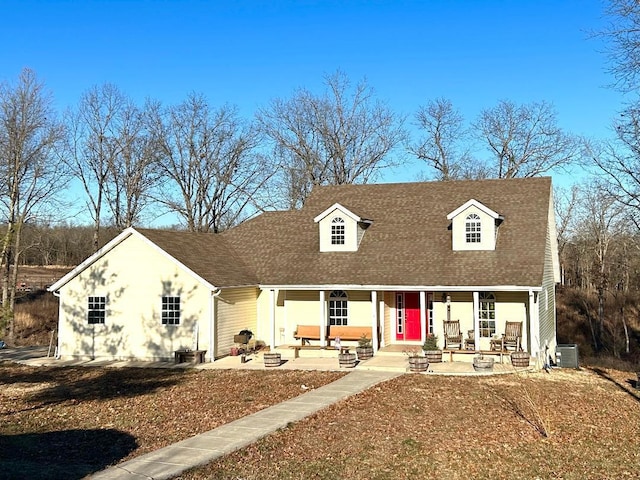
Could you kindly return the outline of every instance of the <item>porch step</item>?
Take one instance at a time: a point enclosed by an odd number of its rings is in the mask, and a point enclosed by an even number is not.
[[[385,355],[380,356],[376,355],[370,359],[358,363],[356,368],[361,370],[382,371],[390,371],[401,372],[403,373],[408,371],[408,361],[406,356],[400,357],[401,356]]]
[[[307,346],[297,349],[299,359],[300,358],[335,358],[337,362],[339,351],[332,347],[327,347],[323,348],[318,346]],[[286,345],[275,348],[274,352],[281,353],[282,358],[292,359],[295,357],[296,349],[291,346]],[[355,352],[354,348],[353,352]]]

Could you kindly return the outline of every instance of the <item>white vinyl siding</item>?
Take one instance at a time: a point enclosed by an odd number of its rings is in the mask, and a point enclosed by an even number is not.
[[[540,329],[539,333],[540,343],[540,349],[544,351],[545,343],[549,346],[552,351],[555,349],[556,337],[556,320],[555,297],[555,288],[554,271],[552,259],[552,249],[549,234],[547,238],[545,253],[545,258],[543,278],[543,284],[542,286],[544,293],[539,295],[539,313]]]
[[[65,307],[59,309],[59,353],[62,358],[140,360],[172,360],[176,349],[195,347],[196,326],[199,322],[199,348],[208,350],[208,330],[210,290],[168,258],[137,235],[132,235],[113,248],[106,257],[99,259],[60,289],[61,303]],[[167,335],[167,325],[162,325],[162,310],[161,299],[163,291],[181,297],[180,325],[172,325],[171,332]],[[86,294],[88,290],[100,291],[98,295],[106,297],[106,323],[89,325],[87,321],[88,307]]]
[[[257,307],[256,302],[258,291],[255,287],[247,287],[241,288],[224,289],[220,295],[216,298],[216,316],[215,331],[217,339],[215,357],[219,357],[229,355],[231,347],[235,345],[234,338],[241,330],[248,329],[254,333],[252,340],[260,340],[268,343],[268,337],[262,338],[258,338],[257,323]]]

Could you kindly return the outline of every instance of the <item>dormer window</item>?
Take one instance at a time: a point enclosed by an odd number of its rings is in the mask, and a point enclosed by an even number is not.
[[[345,207],[336,203],[315,217],[314,222],[318,224],[319,240],[320,252],[356,252],[363,238],[366,229],[372,224],[372,220],[367,219],[355,214]]]
[[[447,215],[447,219],[451,221],[450,231],[451,229],[452,249],[455,251],[472,251],[495,250],[497,245],[498,229],[504,219],[502,216],[477,200],[471,199]]]
[[[465,223],[466,243],[481,243],[481,219],[477,214],[473,213],[467,216]]]
[[[331,228],[331,245],[345,245],[345,223],[343,218],[339,217],[335,217],[332,221]]]

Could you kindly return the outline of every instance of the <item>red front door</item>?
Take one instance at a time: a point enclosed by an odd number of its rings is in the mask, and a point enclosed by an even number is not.
[[[419,292],[403,292],[396,294],[396,340],[421,340],[420,307]]]

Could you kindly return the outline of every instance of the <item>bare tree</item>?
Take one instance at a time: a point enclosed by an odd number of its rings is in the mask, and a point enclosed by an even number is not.
[[[637,92],[640,76],[640,3],[636,0],[609,0],[605,13],[609,20],[607,26],[595,35],[603,37],[607,43],[607,53],[610,63],[609,71],[615,78],[614,86],[624,92]]]
[[[629,108],[613,123],[616,134],[615,139],[599,143],[593,142],[587,145],[586,151],[593,163],[605,177],[607,191],[619,201],[630,208],[629,213],[636,226],[640,231],[640,111],[635,108]]]
[[[110,223],[120,230],[140,222],[142,213],[151,203],[151,191],[158,179],[157,159],[159,147],[157,139],[153,138],[149,124],[153,111],[158,108],[154,102],[147,102],[142,110],[138,107],[113,84],[105,84],[89,90],[83,95],[76,111],[67,113],[67,122],[71,132],[68,149],[70,153],[68,161],[76,178],[81,182],[87,197],[87,204],[94,223],[93,245],[95,250],[99,248],[100,230],[105,221],[104,207],[108,208],[111,214]]]
[[[140,221],[143,212],[149,205],[151,201],[151,192],[159,181],[160,173],[158,166],[158,160],[160,153],[160,142],[152,136],[150,124],[158,105],[148,101],[142,111],[128,99],[121,108],[117,113],[118,135],[113,139],[117,146],[116,154],[108,164],[109,175],[106,183],[105,196],[106,202],[112,214],[114,227],[122,229],[132,226]]]
[[[593,332],[594,349],[598,351],[602,349],[605,319],[605,304],[606,294],[610,287],[612,266],[614,256],[615,240],[626,233],[627,217],[624,206],[601,185],[593,181],[582,188],[579,216],[579,229],[576,233],[589,248],[589,254],[592,264],[592,276],[598,299],[598,313]]]
[[[118,116],[126,105],[126,98],[113,84],[106,84],[100,87],[94,87],[83,94],[76,111],[68,112],[66,122],[70,131],[68,150],[69,154],[68,163],[74,175],[81,183],[87,196],[87,206],[94,223],[93,247],[95,252],[99,247],[99,237],[108,179],[111,169],[122,150],[122,143],[119,139],[120,131]]]
[[[260,139],[255,129],[240,120],[236,109],[228,106],[213,111],[201,94],[190,94],[186,101],[163,112],[158,111],[153,123],[154,137],[160,142],[161,154],[158,164],[161,171],[167,180],[161,187],[157,200],[181,218],[189,231],[208,232],[218,232],[239,221],[243,216],[260,207],[258,197],[260,191],[275,172],[263,156],[255,153]]]
[[[319,97],[305,89],[299,89],[290,100],[275,99],[268,107],[256,113],[259,124],[272,143],[274,156],[282,167],[282,186],[288,207],[301,207],[314,185],[332,184],[365,183],[374,178],[379,171],[394,164],[390,152],[405,139],[401,119],[391,111],[387,105],[375,98],[373,90],[363,80],[352,89],[349,79],[341,71],[325,78],[326,91]]]
[[[474,126],[480,139],[485,142],[494,159],[493,176],[499,178],[532,177],[547,173],[556,168],[567,166],[577,159],[581,152],[579,139],[565,133],[557,125],[556,114],[551,105],[545,102],[525,104],[519,106],[509,101],[500,101],[496,107],[482,111]]]
[[[58,149],[64,137],[64,128],[56,119],[52,105],[52,98],[32,70],[23,69],[15,86],[5,83],[0,85],[0,195],[7,228],[2,243],[0,256],[3,268],[3,282],[2,293],[3,315],[9,338],[13,336],[12,316],[14,307],[18,265],[21,251],[21,235],[24,224],[58,192],[65,187],[65,173],[58,159]]]
[[[449,180],[465,178],[482,178],[486,173],[484,167],[473,160],[469,152],[469,132],[465,130],[463,117],[459,110],[455,109],[451,101],[443,98],[438,98],[419,108],[415,115],[415,124],[423,134],[416,142],[408,146],[408,150],[419,159],[424,161],[435,171],[437,180]]]
[[[554,207],[557,226],[558,246],[558,253],[561,264],[561,284],[565,285],[565,267],[566,261],[565,252],[565,248],[572,237],[576,227],[576,211],[578,207],[580,189],[575,185],[568,189],[557,187],[554,188]]]

